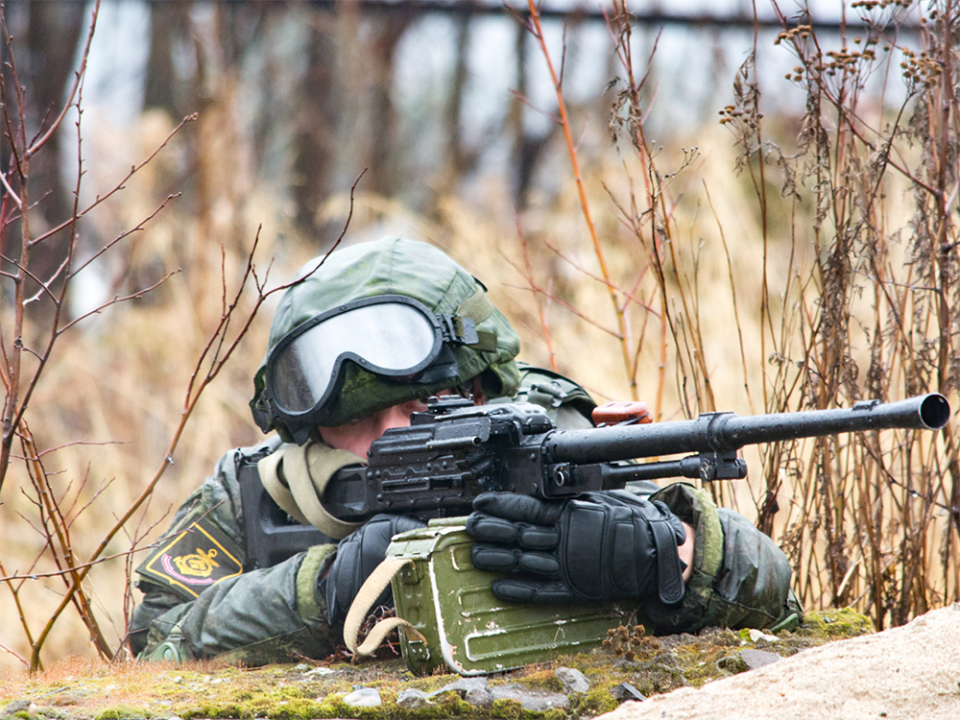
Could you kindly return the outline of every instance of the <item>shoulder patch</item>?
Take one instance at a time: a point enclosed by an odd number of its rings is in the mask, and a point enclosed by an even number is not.
[[[174,536],[160,543],[138,569],[139,573],[152,581],[168,586],[187,599],[194,599],[204,590],[225,579],[242,574],[242,562],[227,549],[233,545],[216,526],[205,518],[201,518]]]

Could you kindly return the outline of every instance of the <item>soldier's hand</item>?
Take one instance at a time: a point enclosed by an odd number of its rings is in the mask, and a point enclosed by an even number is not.
[[[384,514],[379,514],[340,541],[336,556],[328,572],[319,581],[319,588],[326,601],[328,622],[333,626],[342,625],[353,599],[366,579],[385,558],[386,550],[395,534],[424,526],[423,522],[413,517]],[[371,606],[393,606],[393,599],[389,585]]]
[[[509,493],[485,493],[476,498],[465,529],[476,542],[471,552],[472,563],[479,569],[507,574],[493,583],[494,594],[506,601],[549,604],[586,601],[657,598],[668,605],[681,601],[684,592],[683,569],[677,548],[687,538],[682,522],[662,503],[643,500],[624,491],[585,493],[573,500],[551,501]]]

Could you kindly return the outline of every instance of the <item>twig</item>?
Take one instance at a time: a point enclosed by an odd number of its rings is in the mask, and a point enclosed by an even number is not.
[[[561,126],[567,146],[572,171],[577,188],[581,209],[595,253],[597,257],[604,283],[608,289],[617,323],[617,333],[625,371],[627,373],[633,401],[637,399],[636,378],[629,375],[632,365],[627,339],[626,320],[617,297],[615,287],[610,278],[603,252],[591,214],[580,169],[561,83],[554,68],[550,54],[548,50],[540,21],[539,8],[534,0],[528,0],[530,31],[538,43],[548,68],[556,95]]]
[[[544,341],[546,346],[551,367],[554,372],[558,372],[558,367],[551,337],[550,328],[543,307],[542,296],[541,292],[534,292],[540,322],[544,335]],[[529,256],[529,249],[522,228],[519,217],[516,216],[515,221],[516,229],[521,248],[524,264],[524,277],[532,288],[536,287]]]

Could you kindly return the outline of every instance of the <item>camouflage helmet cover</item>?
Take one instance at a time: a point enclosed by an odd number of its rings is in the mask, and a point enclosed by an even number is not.
[[[341,425],[394,405],[421,398],[478,377],[484,394],[489,398],[513,395],[519,385],[519,374],[514,359],[520,349],[518,336],[504,316],[487,299],[484,286],[439,249],[425,243],[389,236],[377,241],[361,243],[335,250],[320,265],[320,257],[308,262],[297,276],[303,279],[284,292],[271,325],[267,355],[291,331],[320,314],[352,301],[392,294],[414,298],[436,313],[455,315],[473,319],[479,332],[495,333],[496,350],[484,351],[461,345],[450,347],[457,362],[458,377],[440,384],[424,385],[392,381],[369,372],[352,363],[346,363],[342,389],[322,424],[329,426]],[[291,440],[291,429],[271,414],[265,396],[266,355],[255,376],[255,394],[250,403],[254,418],[263,430],[276,429],[285,440]]]

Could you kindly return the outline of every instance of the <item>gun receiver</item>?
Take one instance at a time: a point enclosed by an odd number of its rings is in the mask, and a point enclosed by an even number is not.
[[[468,400],[450,396],[431,398],[427,412],[413,414],[410,427],[390,429],[371,446],[368,466],[340,470],[328,486],[322,501],[329,512],[345,520],[365,519],[378,512],[409,512],[432,511],[460,513],[468,511],[475,497],[485,491],[507,491],[549,498],[571,497],[585,491],[621,488],[630,481],[675,477],[699,478],[705,481],[746,477],[746,462],[736,452],[747,445],[859,431],[898,428],[939,430],[950,420],[950,405],[944,396],[934,393],[886,404],[875,401],[858,402],[851,408],[746,416],[728,412],[701,414],[697,419],[639,425],[621,425],[582,430],[557,430],[542,407],[527,403],[505,403],[476,407]],[[679,454],[696,453],[678,460],[626,464],[622,461]]]

